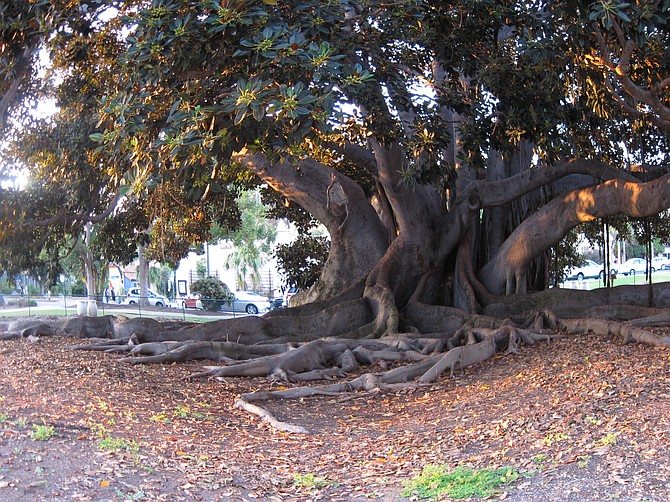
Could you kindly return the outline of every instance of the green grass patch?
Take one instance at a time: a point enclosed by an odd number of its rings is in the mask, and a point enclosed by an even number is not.
[[[116,452],[123,451],[131,453],[137,453],[139,450],[139,445],[135,441],[122,438],[115,438],[110,435],[104,437],[99,439],[97,443],[99,449],[110,452]]]
[[[421,498],[436,500],[446,497],[457,499],[464,499],[474,497],[490,497],[500,492],[500,487],[519,479],[519,472],[514,467],[505,467],[497,469],[476,469],[465,467],[459,467],[449,471],[446,466],[430,465],[425,467],[422,473],[407,483],[407,488],[402,492],[405,497],[417,496]]]
[[[625,276],[619,273],[611,286],[632,285],[636,285],[647,284],[644,274],[640,274]],[[568,281],[560,286],[566,289],[586,289],[590,290],[604,287],[603,281],[596,279],[591,279],[583,281],[587,287],[585,288],[576,281]],[[666,271],[657,271],[652,274],[652,282],[653,284],[670,281],[670,272]]]
[[[609,433],[608,434],[598,440],[598,444],[601,446],[611,446],[617,443],[617,438],[615,434]]]
[[[321,489],[333,483],[326,480],[325,478],[317,476],[311,473],[301,475],[303,474],[298,474],[294,475],[293,484],[298,487],[317,489]]]
[[[66,312],[63,308],[56,309],[40,310],[29,310],[26,308],[24,309],[16,309],[0,312],[0,318],[5,317],[33,317],[38,315],[41,316],[65,316],[71,313]]]
[[[30,436],[32,440],[46,441],[52,438],[56,433],[54,427],[45,424],[41,425],[37,424],[32,425],[33,431]]]
[[[134,317],[158,319],[165,318],[173,318],[190,322],[205,323],[220,318],[227,318],[223,315],[219,316],[210,315],[209,317],[205,316],[183,316],[180,310],[175,309],[172,311],[167,310],[159,313],[150,311],[143,311],[142,314],[134,313],[129,310],[109,309],[103,313],[103,309],[99,307],[98,316],[120,313],[127,317]],[[42,316],[65,317],[70,316],[76,313],[74,309],[68,305],[68,309],[61,308],[47,309],[35,309],[29,310],[29,308],[0,311],[0,318],[7,317],[29,317]]]
[[[116,438],[109,434],[103,424],[93,424],[91,427],[92,432],[98,437],[97,445],[100,450],[111,452],[116,452],[123,451],[135,454],[139,451],[139,446],[135,441],[122,438]]]

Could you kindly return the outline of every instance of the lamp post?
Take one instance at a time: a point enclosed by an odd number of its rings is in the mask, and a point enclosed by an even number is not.
[[[62,285],[64,306],[65,312],[66,316],[67,314],[66,291],[65,278],[65,277],[62,273],[59,278]]]

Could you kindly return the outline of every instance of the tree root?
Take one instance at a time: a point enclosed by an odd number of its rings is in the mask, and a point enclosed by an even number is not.
[[[566,320],[561,320],[559,324],[562,329],[574,333],[587,333],[591,332],[598,335],[609,336],[618,336],[622,338],[624,344],[635,342],[642,343],[658,347],[670,347],[670,337],[662,337],[644,329],[615,321],[610,321],[599,319],[570,319]]]
[[[275,391],[259,391],[242,395],[238,401],[237,408],[249,411],[248,405],[251,401],[255,402],[274,399],[291,399],[309,397],[319,395],[336,395],[361,390],[369,391],[409,385],[414,386],[433,382],[448,369],[451,377],[457,367],[463,369],[491,358],[496,353],[498,345],[506,343],[508,352],[512,352],[519,343],[534,343],[540,340],[547,340],[554,336],[547,333],[537,333],[511,326],[504,326],[496,330],[472,330],[462,336],[472,339],[479,337],[481,341],[456,347],[443,354],[439,353],[428,356],[421,355],[420,362],[392,369],[379,374],[368,373],[351,381],[316,387],[305,387]],[[279,422],[273,417],[273,421],[264,420],[272,426],[278,425],[280,431],[287,431],[294,426],[283,422]],[[262,417],[273,415],[257,405],[252,412]],[[373,352],[358,346],[353,353],[367,357]],[[221,372],[217,369],[215,373],[221,377]],[[302,429],[299,433],[309,433]]]
[[[346,392],[361,390],[378,390],[384,386],[376,375],[368,373],[353,380],[320,387],[304,387],[275,391],[260,391],[244,394],[236,401],[235,407],[258,415],[266,423],[280,431],[305,434],[312,434],[308,429],[277,420],[274,416],[265,409],[250,403],[275,399],[295,399],[322,395],[329,396],[336,396]]]
[[[261,422],[266,423],[273,428],[282,432],[285,432],[297,434],[311,434],[308,430],[302,427],[286,423],[276,419],[273,415],[263,408],[252,404],[242,399],[238,399],[235,404],[235,408],[243,410],[258,416],[261,418]]]
[[[473,315],[454,308],[412,303],[412,316],[403,310],[401,319],[388,290],[368,288],[369,297],[329,306],[325,312],[310,313],[306,317],[274,315],[267,318],[246,317],[203,324],[162,323],[149,319],[130,319],[115,316],[89,317],[73,317],[52,323],[29,321],[0,324],[0,339],[74,334],[87,339],[99,339],[97,343],[70,347],[79,350],[94,350],[124,354],[120,361],[133,364],[150,363],[170,363],[201,359],[216,361],[220,364],[184,378],[264,376],[275,382],[307,382],[339,379],[365,368],[368,372],[351,380],[336,382],[321,386],[296,388],[277,391],[260,391],[240,396],[237,407],[257,415],[271,426],[287,432],[306,433],[305,429],[281,421],[255,403],[263,400],[340,394],[361,391],[371,392],[400,387],[426,385],[435,381],[448,371],[450,378],[455,372],[490,359],[498,352],[515,353],[521,345],[532,345],[540,341],[550,341],[562,332],[587,333],[621,337],[624,343],[635,342],[670,348],[670,337],[658,336],[642,327],[670,320],[666,312],[639,308],[626,310],[627,314],[638,312],[652,315],[637,321],[625,323],[603,319],[562,319],[550,310],[542,310],[531,319],[501,319],[484,315]]]
[[[424,383],[434,382],[442,373],[448,369],[450,370],[450,377],[453,376],[454,369],[458,366],[462,369],[466,367],[486,360],[490,358],[495,354],[496,348],[495,339],[491,337],[483,341],[475,344],[456,347],[450,350],[435,364],[418,379],[419,382]]]

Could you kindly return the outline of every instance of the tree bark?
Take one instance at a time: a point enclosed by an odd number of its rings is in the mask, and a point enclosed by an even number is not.
[[[357,183],[331,168],[310,159],[300,162],[297,167],[283,163],[271,164],[265,156],[244,151],[235,157],[262,179],[289,199],[297,203],[326,226],[331,238],[330,250],[321,279],[312,291],[301,296],[301,302],[306,303],[333,296],[357,283],[367,275],[387,249],[389,238],[374,209]]]
[[[524,221],[505,242],[493,259],[481,269],[480,278],[489,291],[495,294],[509,293],[511,284],[514,292],[522,292],[524,286],[519,281],[532,259],[536,257],[563,238],[567,231],[581,223],[616,214],[624,214],[634,217],[642,217],[657,213],[670,206],[670,175],[666,175],[656,180],[644,183],[625,182],[620,180],[612,180],[593,187],[574,191],[564,196],[555,198]]]

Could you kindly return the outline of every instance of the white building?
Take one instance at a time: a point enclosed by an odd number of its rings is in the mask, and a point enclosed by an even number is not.
[[[231,291],[236,292],[236,271],[232,268],[225,268],[226,260],[234,250],[230,241],[223,241],[213,245],[205,244],[205,253],[200,255],[190,251],[187,257],[181,260],[174,276],[175,297],[182,298],[191,296],[190,285],[199,278],[198,271],[198,264],[204,262],[206,275],[216,277],[226,284]],[[273,257],[269,256],[267,261],[260,269],[261,285],[261,293],[272,297],[281,296],[281,289],[282,283],[277,264]],[[286,244],[292,242],[297,236],[297,230],[285,220],[278,220],[276,244]]]

